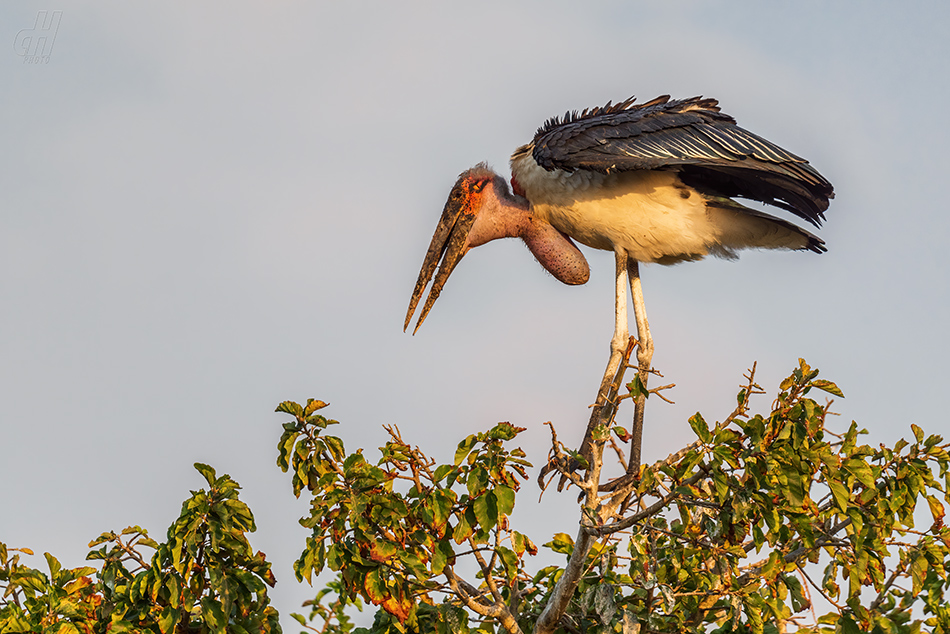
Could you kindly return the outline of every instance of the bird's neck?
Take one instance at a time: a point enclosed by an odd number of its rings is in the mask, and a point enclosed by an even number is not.
[[[589,266],[584,256],[568,237],[549,223],[529,216],[527,225],[521,237],[538,262],[557,279],[565,284],[574,285],[584,284],[588,281],[590,273]]]
[[[584,284],[589,278],[589,266],[583,255],[570,239],[546,221],[536,218],[532,213],[529,201],[518,195],[511,195],[506,192],[496,192],[502,195],[490,196],[478,216],[467,238],[467,247],[472,248],[500,238],[517,237],[522,239],[541,265],[560,281],[571,285]]]
[[[469,247],[476,247],[496,239],[511,237],[523,237],[529,227],[531,219],[530,206],[527,200],[520,196],[505,195],[508,192],[496,192],[495,195],[488,195],[472,227],[467,240]]]

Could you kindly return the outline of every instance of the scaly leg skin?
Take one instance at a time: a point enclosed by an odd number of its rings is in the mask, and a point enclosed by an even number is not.
[[[627,266],[637,328],[637,341],[638,375],[644,391],[647,386],[648,377],[651,366],[654,348],[647,318],[639,273],[639,266],[637,260],[629,259]],[[628,474],[638,473],[641,460],[641,445],[646,393],[642,391],[635,401],[633,427],[631,431],[631,452],[627,470]]]
[[[616,261],[615,321],[615,330],[611,342],[611,356],[603,378],[598,396],[598,404],[602,406],[608,389],[618,370],[622,356],[626,348],[629,335],[627,308],[627,288],[629,271],[627,254],[623,249],[618,247],[615,253]],[[631,290],[633,287],[633,280],[629,279]]]

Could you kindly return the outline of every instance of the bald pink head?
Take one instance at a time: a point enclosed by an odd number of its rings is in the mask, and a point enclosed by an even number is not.
[[[424,260],[408,309],[405,324],[407,329],[420,298],[440,259],[442,260],[414,332],[421,326],[449,276],[462,257],[472,248],[500,238],[517,237],[522,239],[544,268],[562,282],[571,285],[584,284],[589,278],[589,266],[584,257],[570,239],[552,226],[532,215],[529,201],[521,196],[511,193],[505,180],[483,164],[479,164],[460,175],[450,194]]]

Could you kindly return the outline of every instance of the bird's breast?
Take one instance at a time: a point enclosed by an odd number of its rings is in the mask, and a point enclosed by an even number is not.
[[[701,196],[683,185],[673,171],[640,170],[605,174],[581,170],[570,172],[559,170],[548,171],[538,165],[528,152],[512,159],[512,176],[530,202],[532,215],[551,224],[574,239],[592,248],[611,250],[620,245],[633,258],[642,262],[658,262],[666,264],[702,258],[709,253],[709,245],[715,244],[716,227],[708,221],[705,202]]]

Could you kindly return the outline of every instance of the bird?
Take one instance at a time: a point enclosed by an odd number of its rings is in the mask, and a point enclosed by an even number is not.
[[[667,94],[639,104],[635,98],[550,118],[538,128],[532,141],[517,148],[510,158],[511,185],[483,162],[461,173],[452,189],[429,246],[411,298],[404,325],[407,330],[426,287],[433,282],[412,334],[422,325],[455,267],[472,248],[503,237],[521,238],[544,269],[566,285],[587,283],[591,270],[577,243],[616,254],[615,327],[605,381],[617,367],[628,340],[626,287],[630,285],[637,324],[640,370],[648,369],[653,349],[640,285],[639,263],[675,264],[715,256],[734,260],[742,249],[784,249],[824,253],[825,241],[797,224],[743,204],[740,200],[758,202],[784,210],[818,228],[834,194],[833,185],[804,159],[737,125],[735,118],[722,112],[716,99],[699,97],[675,100]]]

